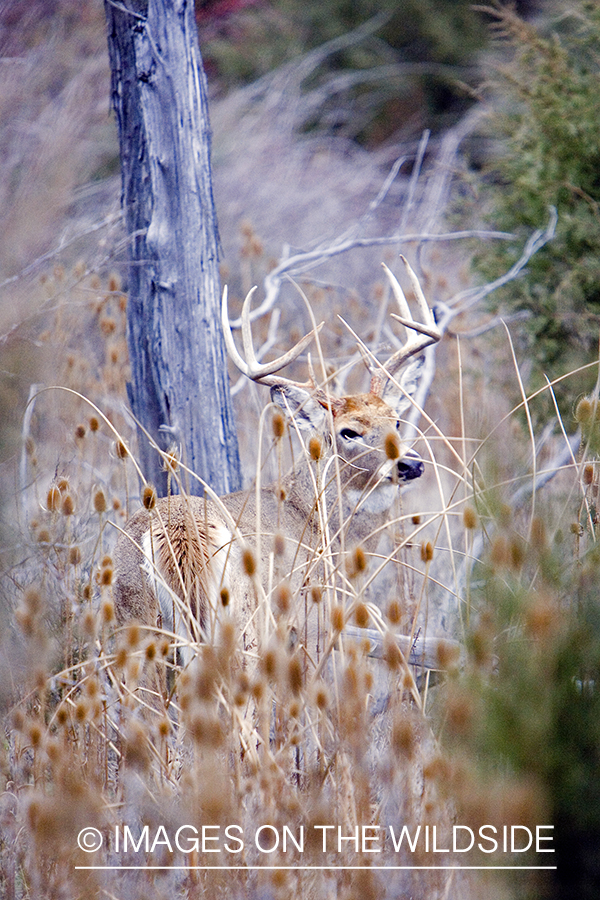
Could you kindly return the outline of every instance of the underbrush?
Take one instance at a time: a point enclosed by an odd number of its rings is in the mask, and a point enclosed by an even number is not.
[[[417,446],[428,465],[425,476],[404,496],[373,559],[354,547],[332,563],[311,602],[320,603],[333,638],[321,665],[307,676],[282,629],[295,598],[279,588],[262,600],[266,636],[260,659],[243,663],[226,607],[216,645],[196,647],[193,662],[182,672],[173,662],[174,635],[116,623],[111,548],[128,515],[144,502],[152,515],[153,496],[135,464],[135,432],[122,404],[128,367],[122,341],[126,300],[114,276],[102,282],[93,275],[79,284],[81,304],[57,311],[45,339],[55,346],[82,327],[98,358],[71,351],[62,355],[61,387],[33,391],[24,418],[19,501],[19,551],[4,581],[4,602],[15,611],[5,626],[2,692],[6,717],[1,759],[5,782],[1,813],[2,891],[7,898],[79,896],[143,897],[247,896],[365,897],[593,896],[600,842],[598,671],[600,632],[595,574],[598,488],[596,402],[593,393],[576,407],[584,444],[566,436],[575,424],[557,420],[541,440],[523,433],[530,400],[504,415],[491,379],[475,394],[463,346],[456,376],[458,403],[443,428],[424,417]],[[279,477],[288,440],[240,389],[242,433],[254,435],[247,457],[262,446],[261,480]],[[441,640],[434,671],[410,664],[392,635],[455,639],[461,644],[460,658]],[[334,332],[324,342],[325,359],[351,358],[351,339]],[[380,659],[372,659],[373,643],[354,635],[366,626],[381,633]],[[148,674],[157,671],[165,691],[160,699],[147,691]],[[306,287],[314,306],[331,304],[332,294]],[[520,866],[512,872],[459,870],[456,866]],[[558,870],[525,870],[524,866],[558,865]],[[540,852],[523,851],[529,834]],[[264,578],[249,569],[259,592]],[[173,454],[167,463],[182,477]]]

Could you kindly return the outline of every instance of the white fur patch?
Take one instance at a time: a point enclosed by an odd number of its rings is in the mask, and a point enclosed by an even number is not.
[[[158,565],[159,561],[153,552],[151,532],[149,530],[144,533],[141,544],[144,557],[142,565],[142,569],[148,581],[149,588],[157,599],[164,630],[173,634],[181,641],[180,654],[184,667],[192,658],[193,652],[191,644],[196,640],[196,636],[190,633],[189,611],[183,607],[181,599],[168,583]],[[229,582],[227,576],[227,566],[231,556],[231,545],[232,535],[223,524],[215,524],[209,531],[209,545],[212,549],[207,571],[208,601],[208,620],[206,624],[207,636],[210,640],[214,639],[219,613],[222,608],[220,591],[224,588],[229,590]]]
[[[350,488],[346,492],[346,496],[351,506],[356,508],[359,511],[364,511],[370,514],[379,514],[385,512],[391,508],[398,494],[398,485],[386,480],[381,482],[367,492]]]

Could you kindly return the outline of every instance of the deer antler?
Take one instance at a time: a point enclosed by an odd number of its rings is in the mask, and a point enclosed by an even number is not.
[[[228,313],[228,293],[225,285],[222,301],[222,326],[228,354],[238,369],[251,380],[271,387],[287,385],[299,387],[317,394],[320,402],[329,397],[325,392],[317,388],[313,378],[303,384],[275,374],[295,360],[310,343],[323,326],[323,322],[313,329],[284,354],[271,362],[261,364],[256,357],[253,346],[250,319],[250,309],[252,297],[257,287],[253,287],[246,296],[241,313],[241,330],[245,359],[241,356],[234,341]]]
[[[408,333],[405,343],[386,362],[384,368],[388,376],[392,376],[412,357],[422,352],[427,347],[441,340],[441,333],[436,323],[432,312],[423,293],[419,280],[405,257],[399,256],[406,268],[416,299],[422,321],[418,322],[413,317],[403,291],[397,279],[384,262],[382,265],[387,275],[395,298],[398,304],[400,315],[392,313],[392,317],[403,325]]]

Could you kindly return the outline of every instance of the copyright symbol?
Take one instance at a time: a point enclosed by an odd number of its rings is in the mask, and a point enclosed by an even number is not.
[[[95,852],[101,848],[103,841],[102,833],[98,829],[91,827],[86,827],[79,832],[77,839],[78,846],[83,851],[89,853]]]

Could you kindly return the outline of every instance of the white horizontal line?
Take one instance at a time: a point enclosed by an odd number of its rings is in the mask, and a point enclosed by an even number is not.
[[[190,865],[174,866],[143,865],[121,866],[75,866],[75,870],[233,870],[237,871],[250,870],[326,870],[330,871],[343,870],[556,870],[558,866],[544,865],[510,866],[493,865],[483,866],[454,866],[450,865],[430,866],[379,866],[375,865],[363,866],[346,866],[274,865],[207,866],[194,866]]]

